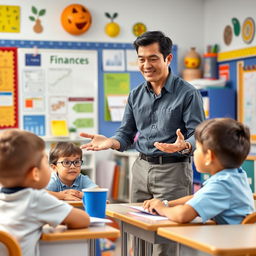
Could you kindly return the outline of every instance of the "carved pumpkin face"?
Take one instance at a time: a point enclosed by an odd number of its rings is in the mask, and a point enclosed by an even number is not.
[[[90,27],[92,22],[91,14],[90,14],[89,10],[82,5],[78,4],[71,4],[64,9],[61,16],[61,22],[64,29],[69,33],[74,35],[78,35],[82,34],[87,31]]]

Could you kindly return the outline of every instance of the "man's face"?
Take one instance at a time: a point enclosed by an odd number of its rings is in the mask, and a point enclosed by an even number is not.
[[[138,67],[145,79],[147,81],[151,83],[155,83],[164,81],[167,78],[168,74],[168,67],[170,63],[172,58],[172,54],[168,55],[164,60],[164,58],[162,54],[159,50],[159,45],[158,43],[154,43],[147,46],[140,46],[138,49]]]

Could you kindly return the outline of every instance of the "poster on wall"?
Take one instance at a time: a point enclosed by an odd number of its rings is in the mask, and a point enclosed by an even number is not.
[[[20,92],[21,100],[20,100],[22,111],[21,115],[25,116],[27,115],[31,116],[40,114],[45,117],[45,136],[69,136],[69,130],[75,128],[77,133],[84,132],[97,132],[97,86],[98,74],[97,51],[93,50],[85,50],[81,51],[77,50],[38,49],[36,55],[33,49],[18,49],[19,62]],[[26,129],[30,126],[26,126],[22,117],[20,124],[22,128]]]
[[[17,80],[17,48],[7,48],[3,47],[5,48],[0,48],[0,129],[11,128],[18,127],[18,102],[17,87],[18,89]]]
[[[238,62],[237,64],[238,76],[238,120],[246,125],[250,128],[251,138],[251,142],[256,145],[256,100],[255,102],[256,96],[256,86],[255,88],[256,80],[256,68],[253,66],[244,66],[244,62]]]

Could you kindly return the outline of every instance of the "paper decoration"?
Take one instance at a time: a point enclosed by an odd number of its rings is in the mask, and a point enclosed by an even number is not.
[[[24,115],[23,118],[23,126],[24,130],[30,131],[30,132],[34,133],[39,136],[45,136],[46,134],[45,120],[45,116],[43,115]]]
[[[17,52],[16,48],[0,48],[0,128],[11,128],[18,127],[18,110],[17,89],[17,67],[16,62],[17,56]]]
[[[108,97],[111,96],[113,100],[113,96],[128,96],[128,95],[130,91],[130,75],[127,73],[105,73],[104,76],[104,86],[105,102],[105,106],[104,110],[105,110],[104,116],[106,121],[113,121],[111,118],[109,106]],[[117,98],[120,99],[120,97]]]
[[[248,18],[247,17],[243,23],[242,28],[242,37],[244,42],[248,44],[249,44],[253,41],[255,33],[255,23],[253,19],[254,18],[249,17]]]
[[[20,31],[20,7],[18,6],[12,6],[4,5],[0,5],[0,32],[15,33],[19,33]]]
[[[67,121],[65,120],[52,120],[51,123],[51,135],[54,136],[67,136],[69,135]]]

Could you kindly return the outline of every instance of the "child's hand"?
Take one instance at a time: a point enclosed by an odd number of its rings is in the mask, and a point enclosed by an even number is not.
[[[160,214],[161,216],[161,210],[164,206],[161,200],[153,198],[154,199],[144,201],[143,206],[143,208],[153,214]]]
[[[80,191],[78,191],[73,189],[70,189],[66,190],[59,192],[62,193],[63,199],[63,200],[70,201],[80,201],[82,199],[83,195],[84,194]]]

